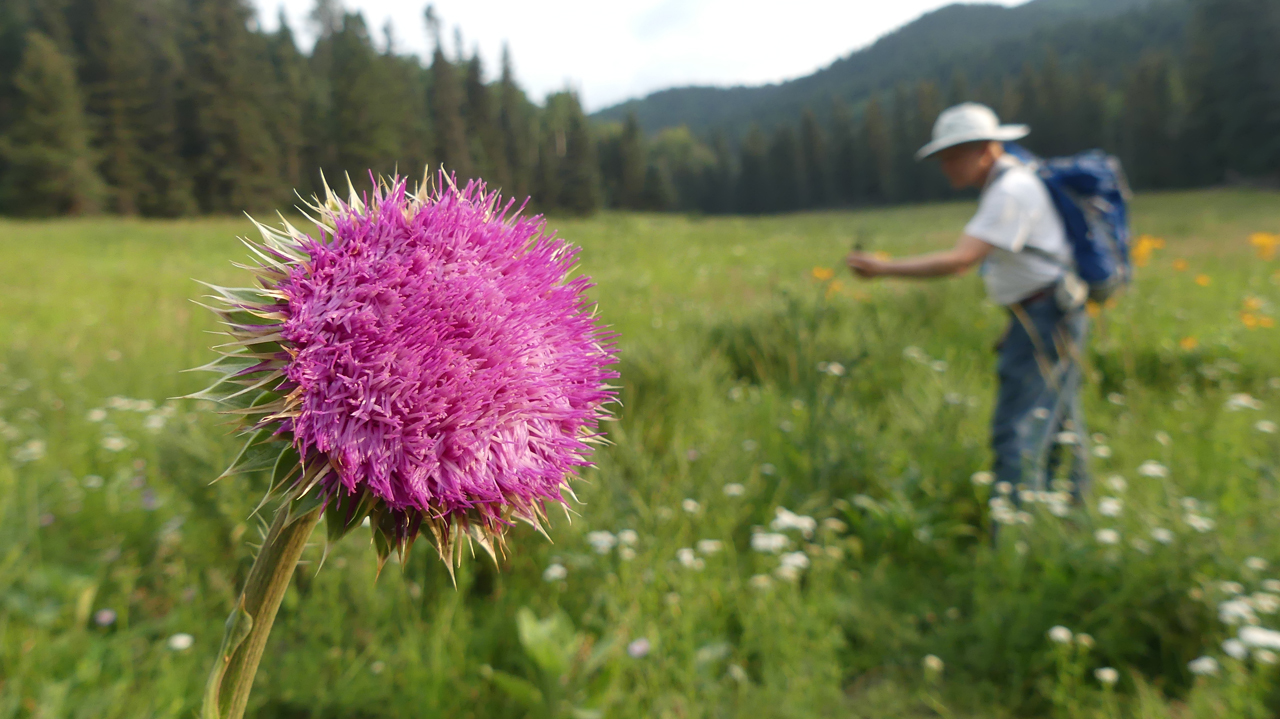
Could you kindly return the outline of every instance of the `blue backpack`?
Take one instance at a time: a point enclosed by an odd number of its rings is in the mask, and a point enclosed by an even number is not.
[[[1131,280],[1130,239],[1127,204],[1131,194],[1118,158],[1097,149],[1062,158],[1042,159],[1016,143],[1005,142],[1006,151],[1032,166],[1044,183],[1063,222],[1074,260],[1074,271],[1088,286],[1090,300],[1102,303]]]

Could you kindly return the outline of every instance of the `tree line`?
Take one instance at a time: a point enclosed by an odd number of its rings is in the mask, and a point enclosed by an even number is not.
[[[1129,68],[1091,68],[1085,61],[1063,63],[1050,51],[1014,75],[971,86],[962,73],[887,88],[853,105],[839,100],[771,128],[753,126],[741,137],[718,131],[698,137],[682,126],[648,135],[636,120],[594,125],[568,89],[534,103],[516,82],[509,53],[491,79],[477,51],[466,52],[459,32],[447,43],[440,18],[428,7],[423,17],[434,43],[429,62],[397,51],[393,28],[385,27],[377,40],[360,14],[347,12],[334,0],[319,0],[312,15],[319,37],[311,51],[301,50],[283,16],[276,31],[261,31],[245,0],[12,0],[0,6],[0,212],[18,215],[113,213],[159,216],[256,211],[290,205],[296,188],[303,196],[318,192],[321,175],[367,183],[367,172],[417,175],[424,166],[444,166],[464,180],[478,177],[545,212],[590,213],[600,208],[757,213],[950,198],[951,193],[937,169],[913,160],[941,109],[967,99],[994,107],[1005,121],[1031,124],[1030,149],[1051,156],[1101,146],[1121,156],[1137,188],[1191,187],[1243,179],[1280,179],[1280,7],[1271,0],[1199,0],[1184,48],[1149,52]]]
[[[855,107],[837,98],[830,107],[805,109],[797,119],[767,129],[753,124],[739,140],[717,132],[699,139],[683,128],[665,129],[648,140],[633,117],[601,128],[597,134],[606,202],[623,208],[753,214],[860,205],[937,200],[955,196],[936,167],[914,160],[914,152],[930,139],[932,124],[943,108],[964,101],[978,101],[995,109],[1004,122],[1028,123],[1033,132],[1022,143],[1043,156],[1067,155],[1091,148],[1104,148],[1120,157],[1136,189],[1182,188],[1244,182],[1280,187],[1280,42],[1280,4],[1270,0],[1197,0],[1183,46],[1149,51],[1125,67],[1091,67],[1086,60],[1065,65],[1051,48],[1013,75],[972,85],[959,70],[946,79],[925,79],[873,94]]]
[[[295,187],[304,197],[321,191],[321,171],[333,184],[345,183],[344,174],[367,186],[368,172],[421,177],[424,167],[446,167],[464,180],[481,177],[515,197],[531,196],[541,211],[587,213],[601,206],[600,185],[592,130],[575,93],[564,90],[533,103],[515,80],[510,56],[505,53],[497,78],[489,78],[478,51],[467,53],[457,32],[451,49],[442,36],[442,23],[429,6],[424,17],[435,45],[429,62],[397,52],[393,28],[387,25],[377,41],[361,14],[347,12],[334,0],[319,0],[312,14],[319,38],[310,52],[302,52],[282,14],[277,31],[262,32],[245,0],[11,0],[0,6],[0,213],[28,215],[104,212],[161,216],[263,210],[293,204]]]

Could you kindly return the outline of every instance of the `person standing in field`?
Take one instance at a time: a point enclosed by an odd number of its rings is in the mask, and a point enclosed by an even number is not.
[[[1085,429],[1079,399],[1082,371],[1080,361],[1088,324],[1084,300],[1087,289],[1073,272],[1073,257],[1063,222],[1046,187],[1032,168],[1005,151],[1003,142],[1019,139],[1031,131],[1024,125],[1001,125],[993,110],[977,103],[966,103],[944,110],[933,127],[932,141],[917,151],[917,160],[934,157],[954,188],[980,187],[979,208],[952,249],[900,259],[882,259],[856,250],[847,257],[847,266],[861,278],[889,277],[932,278],[959,275],[979,264],[989,298],[1009,311],[1009,325],[998,345],[998,395],[991,428],[995,480],[1023,489],[1044,491],[1052,468],[1050,455],[1055,443],[1069,446],[1072,453],[1071,479],[1077,499],[1087,483],[1087,455],[1084,448]]]

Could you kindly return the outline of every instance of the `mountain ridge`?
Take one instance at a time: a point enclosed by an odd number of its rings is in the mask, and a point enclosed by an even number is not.
[[[1185,7],[1185,0],[1036,0],[1017,6],[956,3],[931,11],[808,75],[782,82],[751,86],[687,86],[665,89],[597,111],[591,118],[598,122],[622,121],[633,111],[647,133],[684,124],[697,134],[723,128],[736,137],[754,122],[765,126],[795,119],[806,106],[825,115],[835,97],[853,105],[877,91],[888,91],[900,83],[928,79],[950,81],[948,68],[1003,66],[998,74],[1007,74],[1009,57],[1023,62],[1042,59],[1028,56],[1037,46],[1058,44],[1070,48],[1075,44],[1073,35],[1091,37],[1115,34],[1106,21],[1124,14],[1138,13],[1159,16],[1152,6]],[[1159,27],[1152,42],[1158,44],[1178,33],[1185,13],[1173,12],[1161,26],[1159,17],[1153,19]],[[1147,39],[1121,36],[1111,42],[1148,44]]]

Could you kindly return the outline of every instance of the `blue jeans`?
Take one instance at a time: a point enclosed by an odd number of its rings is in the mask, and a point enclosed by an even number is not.
[[[1082,378],[1081,360],[1088,326],[1088,315],[1082,310],[1064,313],[1050,293],[1045,297],[1010,307],[1010,325],[998,349],[998,398],[992,422],[993,471],[997,480],[1035,491],[1045,491],[1059,459],[1053,451],[1056,445],[1069,452],[1071,461],[1070,476],[1077,499],[1088,485],[1087,436],[1079,395]]]

